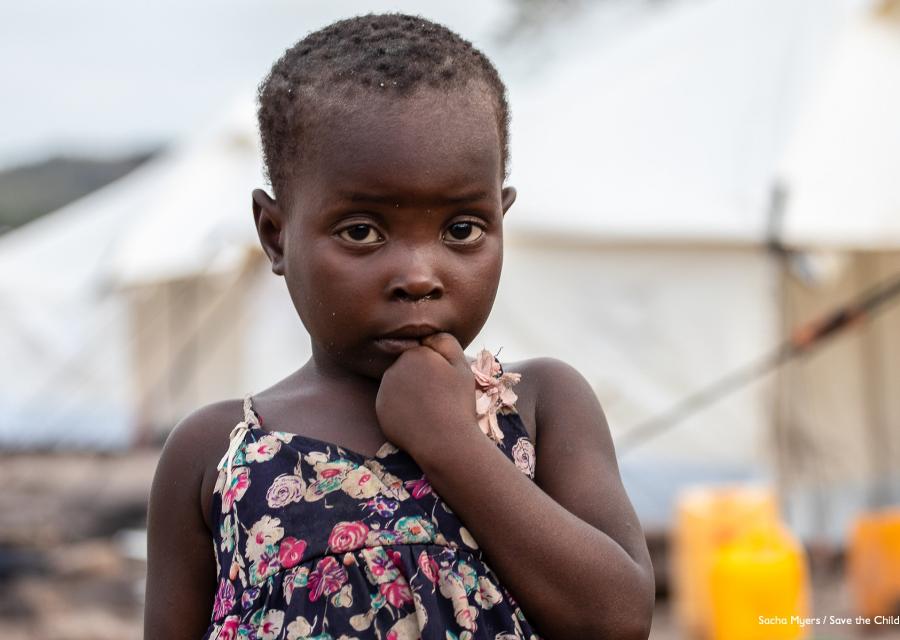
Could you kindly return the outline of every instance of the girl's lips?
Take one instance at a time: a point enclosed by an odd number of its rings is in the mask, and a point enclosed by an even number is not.
[[[424,338],[441,332],[442,330],[429,323],[424,323],[420,324],[408,324],[393,331],[384,334],[380,337],[375,339],[375,344],[380,350],[393,355],[399,354],[405,351],[421,345]]]
[[[381,339],[417,339],[443,331],[432,324],[424,323],[422,324],[409,324],[392,331],[382,334]]]
[[[421,345],[420,339],[416,338],[380,338],[375,340],[375,343],[381,350],[391,354],[399,354],[407,350]]]

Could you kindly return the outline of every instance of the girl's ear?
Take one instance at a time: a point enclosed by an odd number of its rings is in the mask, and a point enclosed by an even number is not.
[[[284,276],[284,265],[283,234],[285,219],[282,211],[277,202],[261,189],[254,189],[252,193],[252,206],[256,228],[262,247],[272,264],[272,271],[278,275]]]
[[[515,201],[517,193],[515,188],[511,186],[507,186],[502,190],[501,194],[502,206],[502,210],[504,217],[506,213]]]

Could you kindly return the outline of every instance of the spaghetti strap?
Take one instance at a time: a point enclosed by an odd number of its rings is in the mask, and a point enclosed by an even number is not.
[[[249,393],[244,395],[243,404],[243,410],[244,416],[242,421],[238,422],[232,430],[229,436],[229,443],[227,451],[217,466],[218,470],[226,470],[226,486],[230,486],[233,473],[233,460],[245,437],[249,430],[250,425],[259,426],[259,423],[253,411],[251,399],[251,394]]]
[[[243,405],[243,411],[244,417],[243,419],[245,423],[259,427],[260,424],[252,405],[252,393],[248,393],[244,396]]]

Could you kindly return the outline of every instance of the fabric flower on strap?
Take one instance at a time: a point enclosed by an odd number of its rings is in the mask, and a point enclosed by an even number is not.
[[[479,428],[494,442],[500,442],[504,436],[499,427],[496,415],[501,408],[514,409],[514,404],[518,397],[510,388],[521,380],[521,374],[515,373],[504,373],[499,362],[489,350],[482,349],[477,355],[471,366],[476,382],[475,402]]]

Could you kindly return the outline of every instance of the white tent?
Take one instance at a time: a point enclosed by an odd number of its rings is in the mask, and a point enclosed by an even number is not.
[[[671,4],[624,36],[604,45],[602,37],[566,43],[567,59],[541,73],[534,81],[514,86],[514,175],[523,187],[518,212],[530,228],[630,242],[695,242],[758,244],[765,239],[768,202],[777,163],[800,112],[810,79],[821,73],[821,61],[851,3],[844,0],[729,0]]]
[[[900,109],[900,8],[897,2],[887,2],[881,10],[866,13],[845,24],[837,45],[831,54],[827,70],[814,88],[814,99],[806,116],[799,124],[781,164],[780,175],[787,186],[788,208],[784,228],[785,242],[800,248],[875,249],[895,250],[900,244],[900,127],[896,126]]]
[[[0,302],[3,306],[1,339],[8,364],[2,375],[0,441],[6,446],[41,446],[109,448],[128,446],[133,440],[143,391],[131,385],[135,336],[131,300],[121,294],[121,278],[151,278],[154,283],[189,273],[191,277],[226,280],[242,260],[253,229],[237,242],[227,234],[227,219],[212,224],[216,211],[184,198],[180,221],[167,223],[184,225],[191,212],[192,246],[180,252],[163,253],[172,240],[152,235],[156,228],[148,211],[167,211],[156,205],[174,192],[184,195],[185,170],[202,168],[218,175],[217,181],[232,171],[259,171],[252,139],[245,139],[246,150],[234,152],[242,143],[228,134],[232,113],[200,135],[176,147],[126,177],[78,201],[0,238]],[[137,251],[122,242],[136,231],[155,243]],[[201,227],[198,213],[209,213],[210,227]]]

